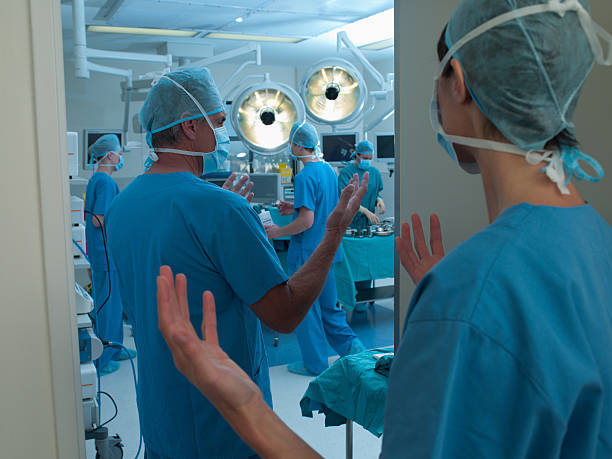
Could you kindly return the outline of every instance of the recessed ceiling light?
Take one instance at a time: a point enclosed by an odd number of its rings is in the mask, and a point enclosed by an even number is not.
[[[236,155],[237,158],[245,158],[247,155],[247,153],[245,152],[241,152]]]
[[[371,51],[383,50],[394,46],[394,41],[393,37],[388,39],[383,40],[376,42],[370,43],[359,47],[359,49],[364,50],[373,50]]]
[[[299,37],[288,37],[265,35],[242,34],[230,33],[217,32],[213,32],[208,34],[203,38],[218,39],[236,40],[251,41],[272,42],[293,43],[297,43],[301,42],[305,40],[305,38]]]
[[[235,20],[235,22],[240,23],[244,22],[243,21],[243,18],[241,17],[237,17]]]
[[[86,27],[88,32],[110,33],[121,34],[150,35],[161,36],[188,37],[193,37],[199,33],[199,31],[167,29],[147,28],[128,27],[102,26],[90,25]]]

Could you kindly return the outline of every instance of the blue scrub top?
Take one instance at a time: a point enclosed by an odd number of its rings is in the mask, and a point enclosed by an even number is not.
[[[87,252],[92,271],[108,271],[107,261],[103,241],[101,228],[93,225],[93,218],[90,212],[96,215],[105,215],[115,197],[119,194],[119,189],[115,181],[107,173],[101,172],[95,172],[90,179],[86,190],[85,203],[86,239]]]
[[[156,293],[156,279],[161,265],[168,264],[175,273],[184,273],[187,277],[191,321],[199,334],[202,320],[202,293],[208,289],[215,295],[220,346],[260,387],[267,402],[271,405],[268,364],[259,320],[249,306],[262,298],[269,290],[287,279],[258,216],[244,198],[185,172],[166,174],[145,174],[136,178],[115,200],[105,219],[112,257],[117,268],[124,309],[133,326],[138,355],[138,403],[141,428],[147,448],[160,455],[177,458],[239,458],[255,454],[239,438],[216,410],[175,367],[169,350],[158,328]]]
[[[421,280],[412,298],[399,349],[391,370],[387,402],[382,455],[383,459],[398,458],[463,457],[612,458],[612,229],[590,205],[568,208],[535,206],[524,203],[509,208],[491,225],[454,249]]]
[[[300,208],[305,207],[314,212],[314,221],[312,226],[304,232],[291,236],[287,262],[289,266],[301,265],[299,261],[307,259],[315,250],[323,238],[326,230],[326,221],[338,202],[337,176],[331,166],[323,161],[313,161],[305,164],[304,168],[294,177],[294,219],[298,217]],[[341,261],[341,254],[338,250],[334,259],[334,263]]]
[[[370,211],[375,213],[376,207],[376,201],[383,189],[382,179],[380,172],[377,168],[370,166],[365,170],[352,163],[344,167],[341,171],[338,178],[339,192],[347,186],[354,174],[358,174],[360,184],[365,172],[369,172],[369,178],[368,189],[361,203],[361,205]],[[362,213],[357,213],[350,225],[351,228],[365,228],[370,226],[369,220]]]

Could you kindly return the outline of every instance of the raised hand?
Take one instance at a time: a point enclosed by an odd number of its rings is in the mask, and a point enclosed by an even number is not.
[[[215,304],[213,295],[209,292],[203,293],[202,341],[198,336],[190,321],[187,294],[187,282],[184,274],[177,274],[175,284],[171,267],[162,266],[157,280],[158,322],[159,328],[169,347],[178,370],[186,376],[188,380],[202,392],[205,397],[222,412],[229,410],[238,410],[246,405],[256,397],[262,397],[258,387],[250,378],[219,346],[217,333]]]
[[[254,185],[253,183],[249,181],[249,176],[246,174],[242,175],[240,179],[234,184],[234,182],[238,174],[234,172],[227,179],[222,186],[222,188],[231,191],[244,197],[250,203],[255,195],[251,191]]]
[[[369,173],[365,171],[359,186],[359,178],[357,174],[354,174],[349,183],[342,191],[337,205],[328,218],[326,224],[327,230],[337,231],[343,233],[351,222],[359,209],[363,198],[367,190],[369,179]]]
[[[411,216],[414,238],[414,246],[412,241],[410,224],[406,222],[401,225],[401,236],[395,238],[396,244],[396,249],[403,266],[409,274],[415,284],[418,284],[428,271],[444,257],[444,252],[440,224],[437,214],[430,215],[430,241],[431,253],[427,246],[420,218],[417,213]]]

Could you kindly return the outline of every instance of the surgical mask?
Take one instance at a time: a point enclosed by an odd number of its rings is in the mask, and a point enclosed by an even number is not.
[[[205,156],[204,163],[204,173],[212,172],[221,169],[222,165],[227,159],[230,149],[230,141],[229,134],[225,126],[213,129],[213,132],[215,136],[216,144],[216,148],[214,152]]]
[[[430,111],[430,118],[433,130],[437,133],[438,142],[455,162],[468,173],[476,174],[480,172],[478,164],[474,162],[460,162],[453,144],[476,148],[509,153],[524,156],[529,164],[537,164],[543,161],[548,164],[541,170],[555,183],[562,194],[570,194],[567,185],[572,175],[580,179],[585,179],[591,181],[599,181],[603,176],[603,170],[597,161],[574,148],[564,147],[557,151],[538,151],[522,149],[512,144],[484,139],[450,135],[444,131],[438,101],[437,89],[439,80],[446,66],[458,50],[471,40],[481,35],[490,29],[516,19],[531,15],[545,13],[555,13],[562,15],[569,11],[575,11],[579,16],[581,24],[588,38],[597,62],[606,63],[603,57],[603,52],[597,36],[603,29],[594,23],[582,5],[577,0],[567,0],[562,3],[558,0],[551,0],[547,3],[517,9],[494,18],[482,24],[467,34],[453,45],[442,60],[434,77],[434,88]],[[587,162],[594,169],[598,176],[594,177],[585,173],[578,164],[579,160]],[[569,175],[566,179],[566,170]]]
[[[215,151],[207,152],[198,152],[186,150],[166,148],[154,148],[149,153],[144,166],[146,172],[158,158],[156,153],[160,152],[164,152],[204,158],[204,172],[212,172],[219,169],[227,158],[230,150],[230,139],[226,127],[214,128],[206,112],[194,96],[180,84],[167,76],[160,77],[165,78],[170,81],[183,91],[191,99],[207,122],[214,134],[216,143]],[[147,133],[147,143],[151,146],[152,134]],[[187,119],[194,119],[197,117],[191,117]]]
[[[124,160],[123,155],[120,155],[120,159],[118,164],[115,165],[116,169],[116,171],[118,171],[122,168],[124,164]]]
[[[359,164],[358,167],[365,170],[366,169],[368,169],[371,165],[371,160],[367,159],[361,159]]]

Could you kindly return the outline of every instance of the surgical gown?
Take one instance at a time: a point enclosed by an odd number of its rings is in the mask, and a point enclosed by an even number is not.
[[[112,202],[119,193],[119,189],[116,183],[107,173],[97,172],[92,175],[87,186],[85,200],[86,240],[87,252],[90,263],[93,291],[94,305],[96,324],[96,332],[102,339],[123,344],[123,310],[118,285],[118,280],[116,271],[109,259],[107,263],[107,255],[104,244],[101,228],[94,226],[92,214],[105,216]],[[103,368],[121,349],[106,347],[98,362],[98,368]]]
[[[383,189],[382,179],[380,172],[377,168],[370,166],[367,170],[369,177],[368,189],[362,200],[361,205],[370,211],[375,213],[376,207],[376,201]],[[358,174],[360,183],[364,174],[367,171],[350,162],[346,167],[341,170],[338,179],[338,185],[340,191],[347,186],[354,174]],[[350,225],[351,228],[366,228],[370,226],[369,220],[362,213],[357,213]]]
[[[170,351],[158,328],[156,293],[156,279],[161,265],[169,265],[175,273],[185,273],[188,283],[188,296],[192,323],[199,334],[202,317],[202,293],[208,289],[215,295],[220,346],[259,386],[267,402],[271,405],[268,364],[259,320],[249,306],[259,300],[271,289],[288,280],[268,239],[261,221],[244,198],[198,178],[187,172],[163,174],[145,174],[136,178],[113,203],[106,219],[112,256],[117,267],[125,311],[133,325],[138,357],[138,403],[140,423],[145,444],[150,456],[192,459],[248,457],[254,453],[234,432],[217,411],[175,367]]]
[[[612,229],[590,205],[568,208],[537,206],[524,203],[509,208],[491,225],[454,249],[423,278],[413,296],[406,320],[401,343],[390,374],[383,442],[382,458],[492,458],[515,457],[544,458],[612,458]]]
[[[294,177],[294,218],[298,216],[300,207],[304,207],[314,212],[314,221],[312,227],[291,237],[288,254],[288,269],[290,274],[295,273],[315,250],[324,237],[327,218],[338,202],[337,180],[335,172],[325,161],[307,162],[303,170]],[[337,296],[333,266],[320,295],[296,330],[296,334],[305,366],[312,374],[319,374],[328,367],[327,342],[342,357],[349,352],[352,343],[356,336],[347,323],[345,312],[337,304]],[[334,264],[342,259],[339,251],[335,256]]]

